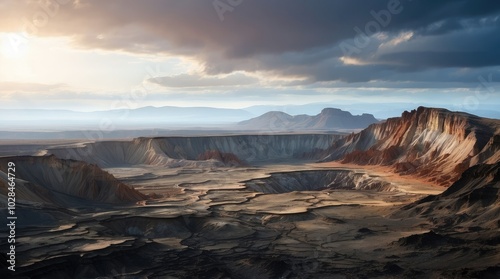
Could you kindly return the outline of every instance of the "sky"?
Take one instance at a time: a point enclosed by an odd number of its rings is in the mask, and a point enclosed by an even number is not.
[[[301,105],[311,103],[327,103],[370,111],[371,105],[405,104],[403,107],[423,105],[480,113],[500,110],[500,0],[445,0],[439,1],[397,0],[346,1],[334,0],[145,0],[141,1],[123,0],[15,0],[10,1],[0,0],[0,92],[2,99],[0,109],[68,109],[80,111],[108,110],[149,106],[204,106],[228,108],[242,108],[255,105]]]

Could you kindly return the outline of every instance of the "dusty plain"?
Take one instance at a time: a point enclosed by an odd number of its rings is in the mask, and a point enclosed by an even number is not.
[[[322,163],[299,159],[283,161],[256,161],[246,166],[234,167],[222,167],[206,164],[167,168],[153,165],[120,165],[103,168],[122,182],[149,196],[149,199],[135,204],[115,206],[102,204],[91,207],[59,208],[43,204],[32,204],[18,200],[19,224],[17,231],[18,278],[63,278],[69,276],[76,278],[433,278],[452,277],[458,274],[490,274],[487,268],[499,262],[498,246],[481,243],[442,241],[435,246],[424,242],[413,243],[402,240],[413,235],[432,235],[440,230],[431,220],[416,216],[412,218],[398,218],[393,214],[403,207],[426,196],[439,194],[446,189],[419,178],[398,175],[381,166],[361,166],[334,162]],[[358,178],[350,189],[333,185],[309,185],[304,188],[298,186],[312,183],[309,176],[301,178],[302,171],[321,177],[323,171],[348,171],[341,179],[351,179],[354,172]],[[274,175],[285,181],[295,180],[298,187],[284,191],[280,188],[277,193],[266,193],[254,187],[273,187],[265,183]],[[478,233],[458,228],[454,230],[443,230],[439,236],[445,238],[458,234],[468,235]],[[0,150],[16,150],[15,145],[3,145]],[[76,144],[55,142],[60,148]],[[40,154],[39,146],[32,146],[31,152]],[[377,188],[369,189],[374,182],[383,184]],[[17,150],[29,150],[24,144]],[[2,247],[6,236],[2,231]],[[50,145],[44,141],[41,149]],[[356,188],[364,182],[365,188]]]

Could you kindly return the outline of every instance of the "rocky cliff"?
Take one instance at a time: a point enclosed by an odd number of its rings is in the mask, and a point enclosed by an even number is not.
[[[401,117],[389,119],[383,123],[371,125],[359,133],[351,135],[334,143],[324,154],[322,161],[340,160],[345,163],[368,164],[376,164],[392,166],[397,172],[404,174],[412,174],[427,178],[431,181],[447,186],[458,179],[463,171],[471,166],[481,163],[494,163],[500,161],[500,120],[482,118],[469,114],[457,112],[452,112],[442,109],[420,107],[410,112],[405,111]]]
[[[478,227],[494,229],[498,232],[500,225],[500,163],[494,164],[480,164],[472,167],[464,172],[459,179],[440,195],[433,196],[429,196],[412,204],[406,206],[394,214],[395,217],[401,217],[406,218],[416,216],[420,216],[430,218],[438,225],[444,227],[451,227],[460,224],[466,227]]]
[[[212,160],[219,163],[220,166],[228,166],[233,167],[244,166],[247,164],[241,160],[235,155],[231,153],[227,153],[221,152],[217,150],[209,150],[197,156],[197,160],[201,160],[204,161],[208,160]]]
[[[106,167],[125,165],[138,165],[142,164],[168,166],[179,166],[209,164],[204,155],[207,151],[214,151],[224,153],[231,153],[242,161],[250,163],[256,161],[297,159],[306,157],[315,152],[327,149],[334,141],[344,137],[340,135],[317,134],[293,134],[289,135],[246,135],[224,136],[184,137],[140,138],[129,141],[111,141],[91,143],[79,147],[52,149],[47,152],[62,158],[80,160]]]
[[[74,207],[81,205],[85,206],[94,203],[108,203],[112,204],[131,203],[146,199],[146,196],[117,180],[110,174],[104,171],[97,166],[78,161],[60,159],[53,156],[20,156],[16,157],[4,157],[0,158],[0,194],[6,195],[8,182],[7,177],[7,163],[11,162],[15,163],[16,186],[16,198],[22,200],[34,202],[49,203],[57,205],[64,205],[68,204]]]

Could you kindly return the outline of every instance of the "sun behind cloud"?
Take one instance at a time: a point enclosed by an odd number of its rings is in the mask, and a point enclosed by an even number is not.
[[[12,60],[17,60],[26,58],[28,54],[29,50],[29,46],[27,43],[23,42],[24,38],[21,33],[0,33],[0,50],[1,56],[7,59]]]

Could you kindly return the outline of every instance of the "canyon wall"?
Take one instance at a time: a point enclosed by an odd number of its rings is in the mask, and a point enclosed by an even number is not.
[[[35,202],[50,203],[58,205],[63,205],[70,204],[74,206],[82,205],[87,206],[92,203],[108,203],[112,204],[131,203],[146,199],[146,196],[119,181],[110,174],[104,171],[97,166],[78,161],[60,159],[53,156],[19,156],[15,157],[4,157],[0,158],[0,194],[6,195],[8,182],[7,178],[7,163],[11,162],[15,163],[16,186],[15,190],[17,199]]]
[[[352,134],[334,143],[323,155],[322,161],[328,161],[339,160],[345,163],[353,163],[363,165],[386,165],[391,166],[398,172],[404,174],[413,174],[427,178],[435,183],[447,186],[458,179],[463,171],[474,165],[481,163],[497,163],[500,159],[500,120],[482,118],[465,113],[453,112],[443,109],[421,107],[410,112],[405,111],[400,118],[391,118],[381,124],[374,124],[356,134]]]
[[[456,228],[459,224],[462,226],[476,227],[480,225],[484,228],[494,229],[497,233],[500,228],[500,163],[494,164],[480,164],[472,167],[464,172],[459,179],[441,194],[433,196],[429,196],[406,206],[392,215],[398,218],[407,218],[415,216],[420,216],[433,219],[437,225]],[[495,236],[498,242],[498,232]]]
[[[51,149],[47,151],[61,158],[80,160],[106,167],[125,165],[137,165],[142,164],[168,166],[183,166],[198,163],[208,151],[215,151],[234,155],[238,159],[248,163],[271,160],[280,160],[309,158],[320,151],[325,150],[335,141],[343,137],[342,135],[320,134],[292,134],[290,135],[246,135],[224,136],[182,137],[148,138],[140,138],[129,141],[109,141],[90,143],[78,147]]]

